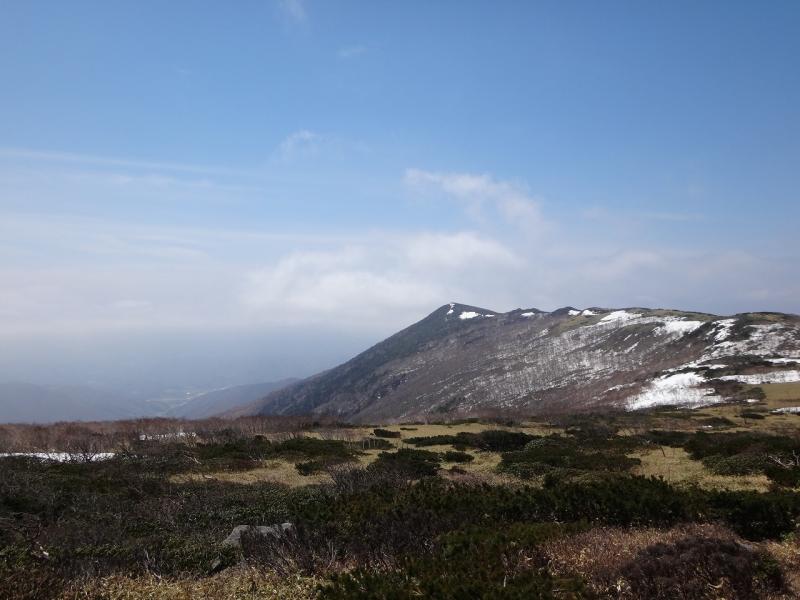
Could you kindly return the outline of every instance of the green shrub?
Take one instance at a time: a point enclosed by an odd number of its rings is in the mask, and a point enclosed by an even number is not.
[[[373,433],[376,437],[383,438],[400,438],[402,433],[389,430],[378,428],[373,429]]]
[[[440,465],[441,457],[438,453],[416,449],[401,448],[395,452],[381,452],[376,460],[369,467],[374,470],[382,470],[395,472],[409,478],[417,479],[436,475]]]
[[[458,446],[463,449],[469,447],[486,451],[501,452],[520,450],[529,442],[540,437],[520,432],[515,432],[503,430],[486,430],[478,433],[461,432],[455,435],[440,435],[425,437],[414,437],[406,439],[407,443],[417,446],[450,445]]]
[[[728,456],[747,453],[764,455],[774,453],[782,453],[800,449],[800,440],[792,437],[747,431],[748,432],[735,432],[713,433],[698,432],[688,439],[684,446],[694,460],[699,460],[713,455]]]
[[[714,473],[720,475],[732,476],[745,475],[763,472],[767,465],[765,456],[757,454],[735,454],[730,456],[713,455],[705,457],[702,461],[705,466]]]
[[[785,487],[800,487],[800,467],[788,468],[782,467],[776,464],[769,464],[763,471],[770,480],[778,485]]]
[[[765,414],[753,411],[742,411],[739,416],[745,419],[763,420],[766,416]]]
[[[475,457],[468,453],[460,451],[447,451],[443,453],[444,460],[447,462],[454,462],[461,463],[472,462]]]
[[[583,444],[575,438],[553,436],[546,438],[540,438],[528,443],[522,451],[503,453],[498,469],[525,478],[549,474],[557,470],[590,471],[606,471],[621,472],[641,463],[639,459],[627,457],[622,451],[626,450],[627,442],[618,443],[614,440],[607,440],[594,445],[598,448],[607,448],[606,452],[592,449],[592,444]]]

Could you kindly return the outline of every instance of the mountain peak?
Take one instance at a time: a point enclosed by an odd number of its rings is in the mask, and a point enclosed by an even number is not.
[[[409,420],[445,414],[471,415],[500,408],[524,411],[570,411],[600,407],[637,408],[667,403],[700,406],[748,393],[748,387],[736,388],[736,382],[796,382],[800,387],[800,319],[786,315],[755,314],[727,317],[667,309],[562,308],[549,312],[532,309],[518,309],[502,313],[453,301],[338,367],[268,395],[254,409],[264,414],[332,414],[357,421]]]

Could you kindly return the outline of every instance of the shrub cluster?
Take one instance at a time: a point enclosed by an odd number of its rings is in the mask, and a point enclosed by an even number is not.
[[[400,438],[402,433],[393,431],[380,428],[374,428],[373,433],[376,437],[383,438]]]
[[[440,435],[424,437],[414,437],[404,440],[408,443],[420,447],[439,445],[451,445],[464,448],[469,447],[485,451],[502,452],[514,451],[524,448],[526,444],[538,437],[530,434],[503,430],[487,430],[479,433],[460,432],[454,435]]]
[[[581,440],[573,437],[550,436],[546,438],[541,438],[528,443],[522,451],[503,453],[499,469],[523,478],[552,474],[561,471],[600,471],[623,472],[641,463],[640,459],[627,457],[625,453],[637,444],[620,437],[604,439]]]

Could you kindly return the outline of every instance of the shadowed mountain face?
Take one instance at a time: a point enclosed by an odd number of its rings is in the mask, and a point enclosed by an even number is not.
[[[733,393],[743,394],[745,384],[800,380],[800,316],[771,313],[749,313],[727,318],[672,310],[630,309],[621,310],[565,308],[550,312],[524,308],[504,313],[454,303],[441,307],[426,318],[378,344],[340,366],[284,388],[237,412],[268,414],[320,413],[365,422],[412,419],[445,414],[470,415],[495,410],[561,411],[605,407],[641,408],[667,404],[699,406],[721,401]]]

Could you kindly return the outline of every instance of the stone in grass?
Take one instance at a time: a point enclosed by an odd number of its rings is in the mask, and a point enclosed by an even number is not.
[[[261,526],[241,525],[234,527],[232,531],[221,544],[224,547],[230,547],[241,548],[241,537],[244,532],[248,532],[265,536],[270,535],[279,538],[283,536],[288,532],[294,529],[293,523],[285,522],[287,523],[277,524],[269,526]]]
[[[232,548],[236,550],[241,550],[241,537],[244,532],[250,532],[265,536],[271,535],[276,538],[281,538],[289,532],[293,531],[294,527],[292,523],[287,522],[268,526],[259,526],[241,525],[234,527],[232,531],[220,545],[224,548]],[[224,561],[222,556],[218,556],[212,562],[210,566],[210,570],[212,574],[219,572],[228,566],[227,561]]]

